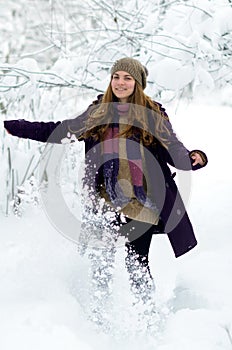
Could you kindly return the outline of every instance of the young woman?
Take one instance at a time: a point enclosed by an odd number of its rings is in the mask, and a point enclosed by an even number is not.
[[[148,265],[148,256],[152,235],[158,233],[166,233],[169,239],[176,257],[181,256],[196,246],[197,242],[192,227],[168,165],[184,170],[198,170],[207,164],[207,156],[201,150],[188,151],[175,135],[168,117],[163,107],[157,102],[151,100],[144,92],[148,71],[138,60],[126,57],[115,62],[111,70],[111,77],[109,85],[104,95],[100,95],[83,114],[75,118],[61,122],[31,122],[23,120],[15,120],[5,121],[5,127],[11,135],[46,142],[63,143],[72,134],[79,140],[85,141],[86,167],[86,174],[84,178],[84,183],[87,187],[91,198],[93,215],[101,211],[103,220],[107,221],[107,232],[112,235],[111,243],[108,242],[102,255],[107,263],[96,264],[98,254],[92,254],[93,273],[100,286],[104,289],[111,272],[115,250],[115,243],[119,236],[126,236],[126,264],[130,279],[132,289],[137,296],[145,302],[150,292],[155,289]],[[110,212],[115,214],[109,218],[106,214]],[[104,240],[103,226],[100,238]],[[90,216],[88,206],[87,217]]]

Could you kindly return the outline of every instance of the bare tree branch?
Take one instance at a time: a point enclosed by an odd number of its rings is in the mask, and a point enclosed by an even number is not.
[[[21,55],[21,58],[24,58],[33,56],[37,56],[37,55],[45,52],[51,49],[52,48],[53,48],[57,45],[52,44],[50,45],[49,46],[44,48],[30,53],[26,53]]]
[[[186,1],[183,5],[183,3],[177,3],[177,5],[181,5],[185,7],[190,7],[198,10],[203,12],[205,14],[211,18],[213,17],[210,13],[203,9],[197,6],[191,4],[187,4]]]
[[[224,328],[227,334],[230,344],[232,345],[232,336],[230,331],[228,327],[229,326],[225,326],[222,328]]]

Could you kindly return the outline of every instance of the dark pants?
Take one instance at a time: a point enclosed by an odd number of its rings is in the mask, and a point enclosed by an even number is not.
[[[126,259],[125,259],[127,271],[128,271],[132,290],[138,300],[145,302],[151,298],[151,292],[155,290],[155,286],[151,274],[149,266],[149,259],[148,261],[149,250],[152,238],[152,235],[160,232],[160,227],[157,225],[153,225],[146,223],[138,221],[132,220],[127,219],[127,223],[123,224],[120,229],[120,233],[126,237],[127,241],[125,245],[126,249]]]
[[[148,265],[148,257],[152,236],[154,234],[161,233],[161,225],[155,225],[126,218],[127,222],[125,223],[121,223],[120,234],[126,237],[127,241],[126,246],[127,250],[132,252],[138,256],[140,263],[144,265]]]

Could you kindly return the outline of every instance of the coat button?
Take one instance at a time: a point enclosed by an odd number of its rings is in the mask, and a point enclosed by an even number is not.
[[[181,210],[179,209],[177,209],[177,215],[181,215]]]

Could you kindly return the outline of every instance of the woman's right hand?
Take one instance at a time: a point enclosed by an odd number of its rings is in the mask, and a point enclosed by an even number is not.
[[[12,134],[5,128],[6,132],[10,135]]]

